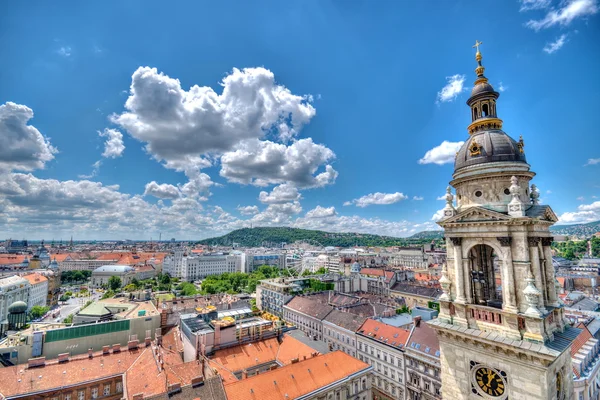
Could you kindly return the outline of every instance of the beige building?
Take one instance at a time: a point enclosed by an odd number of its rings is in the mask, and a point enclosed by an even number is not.
[[[580,331],[566,325],[563,306],[558,299],[551,250],[552,237],[549,229],[558,219],[549,206],[539,204],[539,191],[530,182],[535,175],[526,160],[524,139],[516,141],[501,130],[502,126],[496,107],[499,95],[485,78],[481,53],[477,50],[477,77],[468,102],[473,122],[468,127],[469,137],[456,155],[453,179],[450,184],[456,191],[457,203],[448,186],[443,218],[437,223],[444,228],[448,254],[447,267],[439,281],[444,291],[440,298],[440,317],[428,323],[437,331],[441,351],[442,393],[444,399],[573,399],[573,374],[570,351],[572,342]]]

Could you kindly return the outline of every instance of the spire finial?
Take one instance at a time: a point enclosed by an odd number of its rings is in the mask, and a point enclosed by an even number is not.
[[[478,77],[477,81],[474,83],[476,84],[483,80],[487,81],[484,76],[484,72],[485,68],[483,66],[481,62],[482,58],[482,56],[480,52],[479,46],[483,44],[484,43],[477,40],[476,40],[475,44],[471,47],[476,48],[476,57],[475,57],[478,64],[478,65],[475,71]]]

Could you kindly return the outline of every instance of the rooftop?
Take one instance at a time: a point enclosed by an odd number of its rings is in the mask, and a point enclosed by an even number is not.
[[[296,296],[289,301],[285,306],[287,308],[292,310],[317,319],[320,320],[324,319],[334,308],[328,304],[324,304],[318,301],[310,296]]]
[[[318,389],[342,380],[349,376],[371,368],[368,364],[351,357],[340,351],[318,356],[266,372],[225,386],[226,395],[229,400],[256,400],[293,399],[311,393]]]
[[[358,329],[357,334],[370,338],[374,340],[392,347],[401,348],[406,347],[411,331],[390,325],[384,323],[373,319],[367,319],[363,325]]]
[[[430,355],[439,359],[440,355],[440,350],[439,341],[436,332],[428,325],[422,321],[420,323],[416,323],[411,333],[408,343],[408,348]]]

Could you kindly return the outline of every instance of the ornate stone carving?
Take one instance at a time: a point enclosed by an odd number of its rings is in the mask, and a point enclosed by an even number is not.
[[[454,197],[451,192],[451,188],[449,185],[447,188],[445,197],[446,201],[446,205],[443,211],[444,216],[443,219],[445,219],[453,216],[457,214],[456,210],[453,205],[453,201]]]
[[[451,240],[453,245],[456,246],[458,246],[462,244],[462,238],[460,237],[451,237],[450,240]]]
[[[512,241],[512,237],[508,236],[506,237],[497,237],[498,242],[499,242],[502,247],[506,247],[510,246]]]
[[[531,203],[534,205],[538,205],[539,203],[539,198],[540,196],[539,191],[536,185],[534,184],[532,184],[530,190],[530,195]]]
[[[541,238],[539,237],[528,237],[528,243],[529,247],[537,247],[540,242]]]
[[[554,239],[553,237],[543,237],[541,238],[542,246],[551,246],[552,243]]]
[[[525,315],[536,317],[542,316],[538,308],[539,300],[541,293],[535,286],[535,280],[531,274],[525,280],[527,284],[526,288],[523,291],[528,304],[528,308],[525,312]]]
[[[520,194],[521,190],[518,183],[518,178],[515,176],[511,176],[511,185],[509,189],[511,194],[512,198],[508,206],[508,214],[513,217],[521,217],[525,216],[525,210],[524,205],[520,198]]]

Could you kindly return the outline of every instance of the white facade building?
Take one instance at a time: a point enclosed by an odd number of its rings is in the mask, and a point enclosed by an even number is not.
[[[181,278],[187,281],[192,281],[205,278],[208,276],[241,271],[242,267],[241,263],[242,259],[241,255],[227,254],[206,254],[208,255],[189,256],[181,258]]]
[[[24,278],[15,275],[0,279],[0,325],[4,323],[7,318],[8,312],[8,307],[15,302],[18,301],[28,302],[29,290],[30,283]]]
[[[44,276],[38,273],[33,273],[23,276],[30,284],[27,305],[28,303],[28,310],[30,310],[35,306],[47,306],[48,288],[49,284],[48,279]]]
[[[392,326],[372,319],[367,319],[357,332],[357,339],[358,347],[357,351],[358,359],[373,366],[372,385],[373,395],[378,397],[403,400],[405,396],[404,349],[409,338],[410,331]]]

